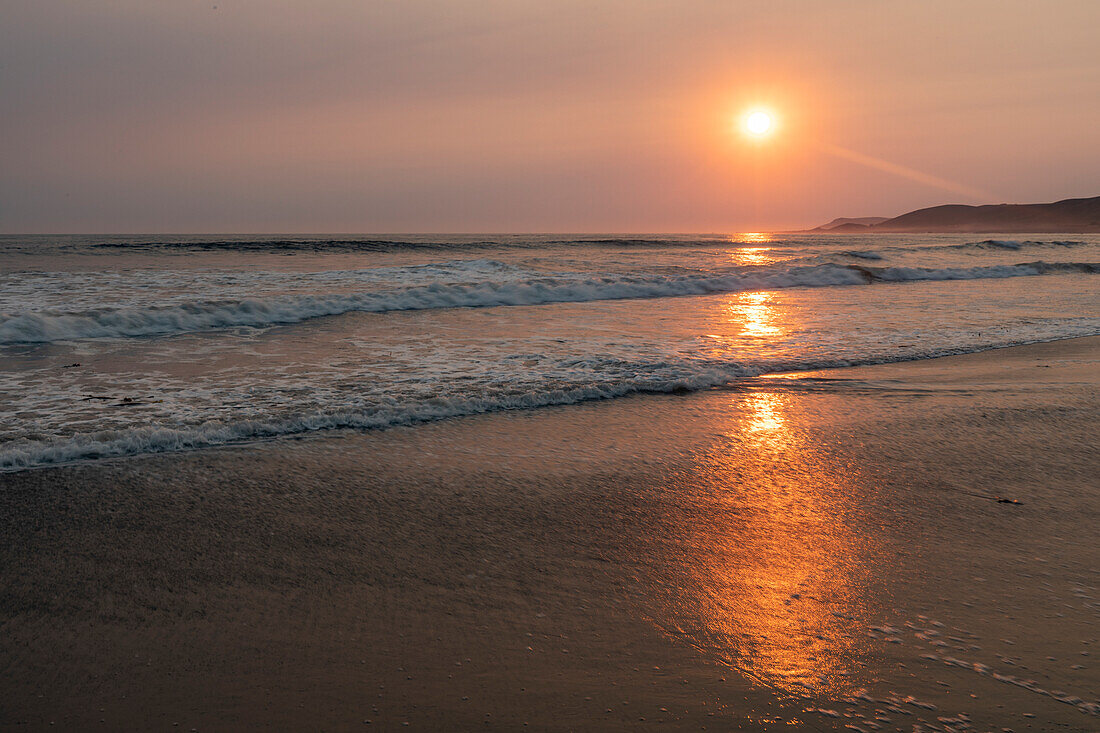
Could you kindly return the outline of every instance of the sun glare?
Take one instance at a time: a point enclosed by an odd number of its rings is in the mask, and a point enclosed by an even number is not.
[[[746,131],[751,134],[757,136],[763,136],[769,133],[773,127],[773,120],[771,115],[765,111],[757,110],[749,113],[745,118],[744,123]]]

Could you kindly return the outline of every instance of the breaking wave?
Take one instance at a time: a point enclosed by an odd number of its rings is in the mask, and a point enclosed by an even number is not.
[[[208,422],[197,426],[178,428],[147,426],[121,430],[106,430],[44,441],[26,440],[9,443],[0,450],[0,471],[21,469],[108,457],[187,450],[329,429],[377,429],[505,410],[518,410],[607,399],[638,393],[665,393],[694,391],[724,384],[739,377],[754,376],[758,371],[739,365],[728,365],[721,369],[709,369],[679,378],[637,378],[616,383],[594,384],[577,387],[492,396],[440,397],[405,405],[380,405],[356,410],[316,412],[274,420],[253,419],[233,422]]]
[[[265,327],[354,312],[382,312],[447,308],[537,305],[551,303],[667,297],[788,288],[846,286],[886,282],[962,280],[1100,272],[1099,263],[1049,263],[1040,261],[1021,264],[959,268],[877,267],[858,265],[829,265],[783,268],[743,268],[734,272],[712,273],[702,272],[674,277],[615,275],[597,276],[561,275],[472,283],[439,283],[372,292],[304,294],[197,302],[178,305],[123,309],[106,308],[74,313],[49,311],[17,314],[0,314],[0,344],[40,343],[80,339],[158,336],[237,327]]]
[[[228,421],[211,421],[189,426],[170,427],[156,424],[97,431],[43,439],[23,438],[0,445],[0,473],[106,458],[183,451],[236,444],[334,429],[383,429],[500,411],[523,410],[611,399],[636,394],[687,393],[733,385],[764,374],[827,369],[932,358],[1031,343],[1033,339],[1011,339],[1003,342],[934,348],[893,355],[880,352],[855,358],[795,358],[756,363],[708,361],[678,364],[673,373],[643,375],[646,365],[638,364],[634,376],[578,385],[536,387],[520,392],[505,389],[483,394],[440,396],[400,403],[392,401],[349,409],[317,410],[296,415]],[[793,382],[787,387],[796,389],[802,386]]]

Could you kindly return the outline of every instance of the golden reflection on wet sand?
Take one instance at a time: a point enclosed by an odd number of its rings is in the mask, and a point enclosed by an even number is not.
[[[685,514],[679,571],[685,575],[675,594],[671,633],[767,685],[791,694],[816,693],[849,694],[860,686],[857,673],[864,631],[859,622],[868,539],[854,534],[845,521],[856,509],[852,496],[859,470],[828,454],[811,436],[805,399],[793,399],[784,379],[759,379],[746,391],[735,393],[714,432],[722,436],[698,456],[690,485],[685,487]],[[724,316],[742,319],[746,332],[781,334],[789,326],[768,304],[768,293],[744,293],[728,303]]]
[[[685,619],[676,631],[697,647],[769,685],[790,693],[820,692],[851,693],[856,647],[852,618],[859,616],[861,544],[845,524],[847,493],[844,467],[830,466],[799,432],[797,406],[781,391],[762,391],[743,393],[730,400],[730,423],[723,438],[697,460],[697,473],[711,510],[696,514],[694,526],[685,527],[683,569],[686,575],[676,612]]]

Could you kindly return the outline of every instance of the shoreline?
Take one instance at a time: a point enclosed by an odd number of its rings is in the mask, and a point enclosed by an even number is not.
[[[306,439],[316,436],[322,438],[328,433],[339,434],[343,432],[369,432],[415,427],[443,421],[457,420],[505,412],[536,410],[650,395],[680,393],[680,388],[662,391],[632,390],[607,396],[586,397],[525,407],[505,407],[494,410],[459,413],[442,417],[411,418],[407,421],[375,427],[343,425],[292,432],[275,432],[270,435],[247,437],[185,448],[145,451],[67,460],[51,463],[43,463],[22,467],[0,467],[0,475],[72,466],[95,465],[110,461],[125,460],[144,456],[182,454],[210,450],[261,445],[271,442]],[[806,368],[793,371],[785,370],[764,373],[751,377],[743,377],[727,383],[685,389],[688,394],[716,389],[735,388],[737,383],[742,380],[814,373],[828,371],[861,369],[979,355],[991,352],[1024,348],[1037,345],[1077,341],[1087,339],[1100,339],[1100,335],[1093,335],[1053,339],[1048,341],[1031,341],[984,348],[976,351],[957,351],[949,350],[945,353],[909,358],[905,356],[872,362]]]
[[[92,730],[170,726],[208,730],[364,727],[433,729],[700,728],[767,730],[781,722],[816,731],[876,721],[887,731],[964,715],[977,726],[1086,731],[1095,726],[1100,635],[1095,613],[1100,547],[1080,541],[1100,517],[1094,437],[1100,337],[1085,337],[923,360],[758,377],[724,389],[485,414],[379,431],[347,431],[0,474],[4,677],[0,725],[38,731],[51,725]]]

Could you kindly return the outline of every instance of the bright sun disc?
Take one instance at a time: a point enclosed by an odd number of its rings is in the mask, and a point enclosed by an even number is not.
[[[745,126],[748,132],[754,135],[763,135],[769,132],[773,124],[771,116],[767,113],[762,111],[756,111],[749,114],[745,120]]]

